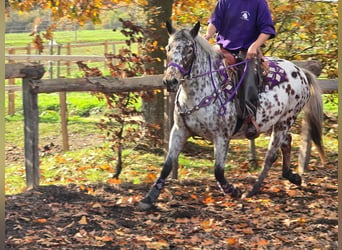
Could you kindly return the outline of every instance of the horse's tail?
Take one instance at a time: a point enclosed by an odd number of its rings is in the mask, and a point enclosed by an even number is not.
[[[301,135],[302,139],[302,143],[299,161],[300,169],[302,166],[301,173],[305,169],[309,161],[309,157],[311,149],[311,140],[313,141],[318,151],[321,161],[324,166],[325,162],[325,156],[322,138],[323,118],[323,111],[322,92],[320,87],[316,79],[315,75],[308,71],[304,69],[303,70],[308,80],[310,87],[310,97],[308,102],[303,109],[304,113],[304,118],[302,124],[302,131]]]

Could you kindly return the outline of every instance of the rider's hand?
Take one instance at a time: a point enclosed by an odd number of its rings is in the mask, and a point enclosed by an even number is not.
[[[256,57],[257,55],[257,48],[258,50],[257,45],[256,47],[253,43],[248,49],[247,51],[246,58],[247,59],[252,59]]]

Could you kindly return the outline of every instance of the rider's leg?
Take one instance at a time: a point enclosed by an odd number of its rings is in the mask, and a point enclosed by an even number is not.
[[[245,77],[243,82],[244,88],[244,94],[246,109],[246,116],[248,123],[247,130],[246,128],[245,134],[248,139],[252,139],[256,138],[259,134],[259,128],[256,122],[256,113],[258,101],[258,94],[256,74],[255,69],[256,65],[256,59],[251,59],[248,63],[247,65],[247,69]]]

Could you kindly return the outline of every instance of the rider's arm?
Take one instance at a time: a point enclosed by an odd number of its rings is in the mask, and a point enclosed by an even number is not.
[[[211,23],[210,22],[207,28],[206,35],[205,33],[204,38],[208,40],[209,38],[213,36],[216,32],[216,27]]]
[[[257,54],[257,50],[269,39],[271,35],[269,34],[261,33],[258,37],[256,41],[253,43],[252,43],[248,49],[246,57],[247,59],[254,58]]]

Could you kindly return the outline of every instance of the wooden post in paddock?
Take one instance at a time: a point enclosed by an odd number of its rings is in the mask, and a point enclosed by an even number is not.
[[[15,91],[11,90],[9,90],[8,93],[8,115],[12,115],[11,116],[15,114]],[[8,80],[8,84],[11,85],[15,85],[15,80],[16,79],[12,78]],[[15,54],[15,49],[10,49],[9,52],[9,54]],[[9,60],[9,63],[14,63],[14,60]]]
[[[25,159],[26,181],[27,186],[31,188],[39,186],[40,173],[39,172],[39,149],[38,145],[39,133],[39,123],[38,102],[37,93],[32,92],[31,83],[31,79],[39,79],[44,75],[45,71],[42,65],[29,64],[20,71],[24,76],[22,82],[24,121],[25,150]]]

